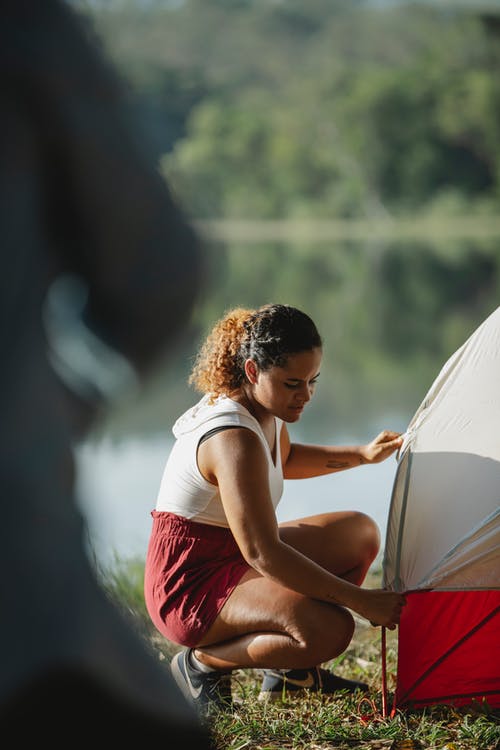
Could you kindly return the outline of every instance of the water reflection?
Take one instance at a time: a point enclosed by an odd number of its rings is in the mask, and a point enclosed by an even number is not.
[[[498,305],[500,297],[500,254],[498,237],[488,235],[478,240],[439,234],[434,238],[384,238],[376,235],[370,240],[335,239],[309,243],[303,235],[294,240],[268,242],[212,241],[206,250],[211,253],[210,272],[194,321],[194,338],[181,342],[141,399],[111,419],[107,427],[115,436],[132,431],[145,432],[166,430],[178,415],[198,397],[184,385],[197,347],[215,320],[226,310],[236,306],[255,307],[270,302],[282,302],[301,308],[314,319],[324,340],[324,360],[316,395],[301,421],[316,441],[329,439],[332,434],[377,431],[385,427],[397,428],[393,419],[402,414],[405,422],[414,412],[444,362]]]

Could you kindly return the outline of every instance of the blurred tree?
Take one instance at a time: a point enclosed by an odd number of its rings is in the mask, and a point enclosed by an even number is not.
[[[500,53],[493,9],[486,20],[481,4],[381,3],[323,0],[247,0],[191,0],[140,4],[127,0],[112,0],[87,8],[122,67],[133,72],[136,95],[147,90],[157,102],[153,119],[164,153],[161,168],[192,217],[221,219],[332,218],[368,219],[409,217],[417,223],[428,218],[446,229],[468,215],[476,216],[480,232],[497,213],[500,185]],[[237,304],[255,305],[277,298],[308,310],[328,334],[328,369],[335,379],[335,394],[318,390],[318,419],[334,400],[335,415],[348,417],[359,404],[366,413],[407,404],[434,375],[436,368],[495,305],[500,295],[499,253],[496,239],[474,239],[458,242],[373,239],[354,243],[336,240],[321,246],[300,238],[290,244],[213,243],[214,292],[195,311],[200,333],[227,307]],[[187,351],[169,381],[178,395],[188,364]],[[377,403],[370,403],[370,392],[377,392]]]

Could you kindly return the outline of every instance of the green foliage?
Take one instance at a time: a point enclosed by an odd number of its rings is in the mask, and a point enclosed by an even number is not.
[[[500,61],[499,41],[478,13],[435,9],[427,4],[379,5],[361,2],[241,0],[211,0],[138,4],[117,1],[91,7],[92,16],[110,52],[134,83],[138,104],[164,154],[163,167],[192,216],[254,218],[343,216],[352,217],[407,213],[431,208],[446,193],[464,197],[470,211],[477,205],[493,211],[500,192],[500,79],[496,74]]]
[[[127,412],[128,428],[163,430],[193,399],[185,381],[200,339],[228,307],[284,301],[309,311],[326,339],[322,382],[300,425],[330,439],[334,432],[370,430],[392,413],[403,428],[445,360],[498,304],[500,289],[498,235],[487,237],[488,222],[498,216],[500,165],[500,39],[478,13],[423,3],[382,4],[325,0],[194,0],[135,3],[131,0],[111,0],[84,4],[111,55],[130,78],[135,99],[162,153],[160,167],[192,219],[224,219],[228,221],[351,219],[353,230],[363,221],[412,219],[416,228],[430,220],[436,231],[428,236],[388,236],[334,237],[319,242],[290,228],[287,238],[275,241],[215,240],[204,234],[207,262],[206,289],[195,310],[188,337],[170,355],[138,405]],[[469,215],[476,228],[459,239],[442,237]]]

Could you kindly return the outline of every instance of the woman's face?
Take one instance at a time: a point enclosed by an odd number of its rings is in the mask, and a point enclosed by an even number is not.
[[[322,357],[322,348],[314,349],[290,355],[284,367],[273,367],[266,371],[259,371],[253,360],[248,360],[246,364],[247,377],[251,385],[252,398],[257,405],[286,422],[290,423],[298,421],[305,406],[313,396],[319,374]]]

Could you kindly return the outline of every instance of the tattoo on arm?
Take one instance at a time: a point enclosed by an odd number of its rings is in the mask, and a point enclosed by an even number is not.
[[[337,469],[341,469],[346,468],[349,466],[349,462],[342,462],[334,460],[328,460],[326,464],[327,468]]]
[[[347,461],[342,461],[331,459],[326,462],[326,467],[330,469],[343,469],[348,468],[352,465]],[[367,462],[361,455],[359,458],[359,464],[362,465]]]

